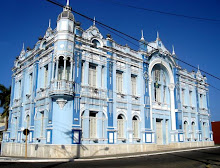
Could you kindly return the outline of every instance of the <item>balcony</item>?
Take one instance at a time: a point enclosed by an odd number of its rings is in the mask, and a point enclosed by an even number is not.
[[[68,95],[73,96],[74,94],[74,82],[69,81],[65,80],[55,80],[51,82],[51,87],[49,93],[50,96],[57,95]]]

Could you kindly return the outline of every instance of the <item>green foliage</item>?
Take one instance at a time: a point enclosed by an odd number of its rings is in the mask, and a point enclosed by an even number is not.
[[[1,84],[0,85],[0,107],[4,108],[3,109],[3,112],[1,116],[2,118],[6,118],[6,130],[7,128],[8,123],[7,125],[7,123],[9,114],[10,98],[11,91],[11,87],[8,88]]]

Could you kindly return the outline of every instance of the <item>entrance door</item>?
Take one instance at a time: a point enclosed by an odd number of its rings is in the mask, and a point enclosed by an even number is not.
[[[160,119],[156,119],[156,129],[157,143],[158,145],[162,145],[163,143],[163,135],[162,132],[163,134],[162,129],[162,120]]]

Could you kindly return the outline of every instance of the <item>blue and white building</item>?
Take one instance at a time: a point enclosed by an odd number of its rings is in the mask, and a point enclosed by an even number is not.
[[[149,144],[166,145],[174,143],[180,143],[212,141],[212,133],[210,123],[209,92],[206,77],[201,74],[200,70],[189,72],[178,65],[174,48],[172,52],[168,51],[157,34],[156,41],[149,42],[144,39],[143,32],[139,44],[140,48],[136,51],[127,46],[123,46],[117,43],[109,34],[105,38],[94,23],[87,30],[83,30],[71,12],[68,1],[62,12],[57,19],[57,27],[52,30],[50,24],[44,36],[38,40],[34,48],[23,49],[15,61],[13,69],[9,127],[4,136],[4,144],[11,143],[24,144],[25,138],[22,132],[27,128],[31,131],[28,137],[28,144],[52,144],[56,145],[87,144]]]

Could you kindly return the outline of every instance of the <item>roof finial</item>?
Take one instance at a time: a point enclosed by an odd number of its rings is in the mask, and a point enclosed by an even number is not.
[[[198,66],[198,72],[200,69],[198,64]]]
[[[51,25],[51,19],[49,19],[49,26],[48,26],[50,29]]]
[[[144,37],[143,30],[141,30],[141,34],[142,34],[141,40],[144,40]]]
[[[93,26],[95,26],[96,20],[95,21],[95,17],[94,15]]]
[[[24,50],[24,41],[23,44],[22,50]]]
[[[66,6],[69,6],[69,0],[67,0]]]
[[[175,52],[174,45],[172,45],[172,55],[175,55]]]
[[[159,36],[159,32],[157,30],[157,40],[160,40]]]

